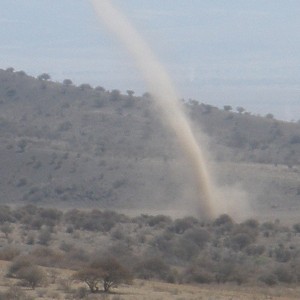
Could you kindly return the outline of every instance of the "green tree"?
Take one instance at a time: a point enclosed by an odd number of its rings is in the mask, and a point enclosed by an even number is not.
[[[126,91],[129,97],[132,97],[133,96],[135,92],[132,90],[128,90]]]
[[[66,80],[63,80],[63,84],[67,86],[69,86],[73,84],[72,80],[68,79],[64,79]]]
[[[110,94],[110,100],[113,101],[117,101],[121,99],[121,94],[119,90],[115,89],[111,91]]]
[[[242,107],[239,106],[235,109],[239,112],[237,113],[243,114],[241,113],[245,112],[245,109]]]
[[[92,88],[90,84],[86,84],[84,83],[80,85],[79,84],[79,88],[82,90],[91,90]]]
[[[40,80],[45,80],[46,81],[51,79],[51,76],[47,73],[42,73],[44,74],[41,74],[36,78]]]
[[[232,110],[232,106],[228,105],[224,105],[224,107],[223,107],[225,111],[231,111]]]

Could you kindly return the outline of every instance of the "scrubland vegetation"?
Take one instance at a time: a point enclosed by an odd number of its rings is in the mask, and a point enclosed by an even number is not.
[[[260,223],[256,220],[250,219],[238,224],[228,215],[222,215],[213,221],[204,223],[193,217],[175,219],[162,215],[151,216],[145,215],[130,217],[110,211],[91,210],[87,211],[74,209],[64,212],[51,208],[43,208],[32,205],[27,205],[22,207],[12,208],[5,206],[0,207],[0,219],[2,236],[0,242],[0,260],[10,261],[5,271],[6,280],[1,284],[6,286],[9,279],[19,287],[18,292],[23,294],[29,289],[38,291],[42,286],[44,291],[57,289],[57,295],[65,294],[63,299],[84,299],[90,294],[116,292],[119,285],[132,283],[134,279],[154,280],[175,284],[231,284],[257,287],[266,286],[297,286],[300,281],[300,222],[290,227],[284,226],[279,221]],[[12,291],[13,286],[3,293],[3,299],[27,299],[25,298],[5,298]],[[67,269],[68,273],[63,276],[59,275],[58,269]]]
[[[262,295],[275,297],[296,291],[300,281],[299,165],[300,149],[300,123],[278,121],[271,113],[265,116],[254,116],[242,107],[233,108],[227,104],[221,109],[190,99],[181,101],[190,119],[197,139],[205,142],[214,162],[210,162],[218,184],[227,187],[236,185],[247,194],[255,218],[239,222],[227,215],[222,215],[208,223],[192,216],[179,218],[166,216],[159,212],[177,206],[187,216],[199,199],[193,179],[175,136],[168,128],[148,93],[137,97],[131,89],[123,94],[117,89],[109,91],[100,86],[94,88],[86,83],[75,86],[69,78],[60,83],[51,81],[51,75],[44,73],[35,78],[28,76],[24,71],[0,70],[0,235],[0,256],[1,264],[0,285],[0,299],[112,299],[207,299],[215,292],[228,286],[245,291],[262,290]],[[216,299],[251,299],[239,291],[216,296]],[[134,209],[135,217],[117,213],[123,209]],[[136,214],[144,209],[155,210],[156,214]],[[199,126],[209,138],[201,136]],[[156,296],[145,295],[154,291]],[[125,290],[132,283],[131,290]]]

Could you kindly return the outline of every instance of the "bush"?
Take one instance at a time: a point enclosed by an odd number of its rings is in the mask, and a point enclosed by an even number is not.
[[[175,220],[173,225],[171,229],[173,231],[178,234],[182,234],[188,229],[192,228],[198,223],[197,219],[196,219],[192,217],[186,217],[184,218]]]
[[[291,259],[292,255],[291,251],[288,249],[284,248],[284,246],[282,245],[280,245],[274,250],[275,254],[275,258],[277,262],[281,262],[283,263],[287,262]]]
[[[27,236],[26,244],[27,243],[29,245],[34,245],[35,241],[35,233],[33,232],[29,232]]]
[[[175,240],[169,247],[170,247],[169,252],[170,253],[178,259],[178,258],[183,261],[189,261],[194,258],[196,258],[199,253],[200,250],[196,243],[191,239],[188,239],[183,236],[181,238],[181,236]]]
[[[48,247],[44,247],[40,246],[38,247],[33,249],[33,250],[30,254],[31,259],[35,264],[47,267],[60,267],[62,263],[64,256],[62,253],[52,249]]]
[[[295,279],[292,272],[291,271],[290,267],[285,265],[280,265],[282,266],[278,266],[274,271],[274,275],[275,274],[279,282],[287,283],[291,283],[295,281]]]
[[[16,286],[12,286],[5,292],[0,293],[0,300],[33,300],[35,299],[27,295],[26,294],[22,289]]]
[[[237,250],[241,250],[245,248],[247,246],[252,242],[252,238],[249,234],[243,233],[239,233],[231,237],[230,244],[233,249]]]
[[[70,243],[68,243],[64,241],[62,241],[59,248],[61,248],[59,249],[65,252],[70,252],[74,247],[74,245]]]
[[[233,227],[234,223],[232,219],[229,215],[225,214],[221,214],[213,223],[213,226],[216,227],[218,227],[218,232],[220,232],[222,234],[226,232],[230,232]]]
[[[172,222],[171,218],[168,217],[163,215],[156,215],[158,216],[149,217],[148,224],[150,227],[163,228],[170,224]]]
[[[128,222],[129,219],[125,216],[121,214],[116,213],[112,211],[105,211],[103,212],[99,210],[95,209],[89,212],[80,211],[75,209],[70,211],[65,214],[65,221],[73,225],[75,229],[80,229],[90,231],[97,231],[108,232],[114,227],[116,223],[123,223]]]
[[[14,220],[13,213],[12,213],[10,208],[8,206],[2,205],[0,207],[0,224],[2,224],[6,222],[13,222]]]
[[[30,257],[26,256],[18,256],[20,257],[15,258],[9,267],[8,270],[7,276],[10,277],[17,277],[18,272],[23,268],[26,268],[31,266],[32,264]]]
[[[193,228],[186,230],[183,236],[186,240],[190,240],[194,242],[197,246],[203,248],[205,245],[210,239],[210,235],[208,231],[204,229],[196,228]]]
[[[161,258],[157,257],[153,257],[151,258],[145,259],[139,262],[135,267],[135,273],[137,277],[148,280],[149,279],[156,279],[167,280],[171,272],[170,266],[166,264]]]
[[[245,250],[246,254],[252,256],[257,256],[262,255],[265,251],[265,246],[261,245],[251,244],[253,245],[249,245]]]
[[[12,260],[20,254],[20,249],[14,246],[7,246],[0,250],[0,260],[12,261],[10,260]]]
[[[33,289],[34,289],[39,285],[45,282],[46,280],[46,275],[43,270],[39,267],[35,265],[29,265],[29,266],[21,268],[17,273],[17,278],[21,279],[21,283],[25,286],[29,287]]]
[[[249,219],[240,224],[241,225],[245,227],[247,227],[253,230],[258,230],[259,228],[259,222],[257,220],[253,219]]]
[[[66,258],[67,260],[67,266],[72,266],[76,265],[81,266],[89,261],[90,257],[89,255],[84,249],[78,248],[73,247],[68,253]]]
[[[40,231],[38,237],[39,242],[42,246],[43,245],[47,246],[51,240],[52,237],[50,229],[47,227],[43,227]]]
[[[229,261],[222,261],[218,263],[216,272],[216,276],[215,276],[217,283],[224,283],[231,280],[231,278],[235,271],[235,265],[233,262]]]
[[[293,228],[296,233],[300,233],[300,223],[297,223],[293,225]]]
[[[77,289],[74,293],[75,300],[76,299],[86,299],[86,298],[88,295],[88,291],[85,287],[81,287]]]
[[[197,266],[194,266],[187,268],[185,272],[184,273],[183,281],[187,283],[193,283],[191,282],[202,284],[207,284],[213,282],[214,278],[213,274],[206,270],[198,267]]]
[[[262,282],[269,286],[272,286],[277,284],[278,283],[277,276],[272,273],[267,273],[262,275],[257,279]]]

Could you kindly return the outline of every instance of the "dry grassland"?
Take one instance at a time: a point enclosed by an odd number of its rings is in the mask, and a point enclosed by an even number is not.
[[[282,300],[299,299],[300,293],[300,287],[274,287],[270,288],[266,287],[241,287],[233,285],[197,285],[171,284],[154,281],[134,280],[133,285],[121,285],[117,288],[113,289],[110,294],[98,293],[100,294],[90,294],[86,297],[81,299],[130,300],[199,300],[258,300],[263,299]],[[46,300],[55,299],[80,299],[75,296],[78,289],[84,286],[83,284],[75,281],[71,281],[70,278],[73,272],[65,269],[43,268],[51,279],[51,274],[55,274],[55,280],[49,280],[45,286],[39,287],[34,290],[22,287],[19,288],[33,299],[42,299]],[[6,291],[11,287],[17,284],[17,280],[6,278],[6,270],[10,263],[5,261],[0,261],[0,292]]]

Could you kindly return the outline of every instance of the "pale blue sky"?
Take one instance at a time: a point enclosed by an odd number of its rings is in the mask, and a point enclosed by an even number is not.
[[[245,107],[250,112],[264,114],[270,112],[280,119],[295,120],[300,119],[300,0],[294,0],[129,0],[112,0],[128,17],[142,34],[161,62],[165,65],[182,96],[187,99],[191,98],[220,107],[226,104]],[[89,83],[111,89],[117,88],[124,92],[128,89],[134,89],[138,95],[145,92],[145,86],[132,61],[119,43],[112,38],[96,17],[88,0],[0,0],[0,59],[0,68],[13,67],[17,70],[23,70],[34,76],[47,71],[54,80],[61,81],[66,78],[72,79],[76,84]]]

